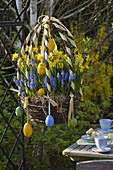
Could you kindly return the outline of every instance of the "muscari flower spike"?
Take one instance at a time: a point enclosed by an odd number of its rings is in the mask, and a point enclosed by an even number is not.
[[[16,76],[14,76],[13,80],[17,87],[18,85],[19,87],[20,83]]]
[[[75,81],[76,75],[77,74],[72,74],[74,75],[69,75],[69,82],[72,82],[74,79]]]
[[[65,78],[65,73],[63,69],[61,72],[61,75],[64,80]]]
[[[57,88],[56,87],[56,78],[51,75],[50,78],[50,84],[53,89]]]
[[[57,78],[60,83],[61,78],[60,73],[57,73]]]
[[[69,78],[69,73],[67,72],[66,71],[64,80],[68,80]]]

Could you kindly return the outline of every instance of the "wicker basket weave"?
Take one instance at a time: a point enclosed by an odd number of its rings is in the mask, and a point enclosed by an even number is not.
[[[45,119],[48,114],[48,99],[47,99],[43,97],[35,97],[30,99],[29,100],[28,111],[28,115],[31,121],[38,123],[44,123],[45,121]],[[70,97],[60,96],[52,96],[52,98],[57,104],[58,105],[53,107],[51,104],[51,115],[53,116],[55,124],[60,124],[64,123],[68,121],[68,115],[69,109]],[[80,97],[81,99],[80,94],[76,94],[78,95],[74,96],[73,101],[73,105],[74,115],[75,115],[77,108],[79,104],[80,99]],[[22,100],[22,106],[24,102]]]

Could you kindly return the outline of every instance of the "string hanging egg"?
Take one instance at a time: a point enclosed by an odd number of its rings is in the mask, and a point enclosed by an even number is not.
[[[46,126],[50,127],[53,126],[54,122],[54,119],[52,115],[49,113],[51,113],[50,109],[51,111],[50,100],[48,100],[48,111],[49,115],[46,117],[45,122]]]

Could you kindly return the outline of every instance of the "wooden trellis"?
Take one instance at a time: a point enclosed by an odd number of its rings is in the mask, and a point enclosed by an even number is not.
[[[15,0],[10,0],[7,5],[2,5],[5,7],[0,10],[0,40],[0,118],[2,129],[0,132],[0,169],[9,170],[14,170],[12,169],[19,170],[23,170],[25,169],[24,162],[24,137],[22,133],[22,129],[24,122],[24,115],[22,115],[18,121],[15,115],[15,109],[18,104],[18,101],[16,96],[10,89],[12,86],[13,82],[13,78],[15,74],[15,71],[16,65],[11,59],[11,54],[13,50],[15,43],[16,45],[17,40],[21,43],[22,43],[24,39],[22,36],[24,28],[24,23],[21,19],[21,15],[25,13],[27,8],[25,7],[22,14],[18,14],[18,10],[17,9]],[[11,12],[12,5],[16,12],[15,18],[12,17],[12,20],[9,20],[9,18],[5,18],[5,16],[13,15]],[[16,124],[20,124],[20,127],[17,128],[16,129],[14,123],[16,119]],[[18,159],[14,158],[18,155]],[[21,125],[20,123],[21,120]]]

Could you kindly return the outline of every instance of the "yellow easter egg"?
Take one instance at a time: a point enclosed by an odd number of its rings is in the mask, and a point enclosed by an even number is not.
[[[39,64],[37,68],[37,70],[38,74],[45,74],[46,72],[46,66],[44,62],[43,62],[39,63]]]
[[[31,127],[30,123],[25,123],[24,128],[23,126],[23,130],[24,136],[29,137],[31,137],[33,130],[32,129],[32,125]]]
[[[38,95],[41,96],[42,96],[46,93],[45,92],[44,88],[40,88],[38,91]]]

